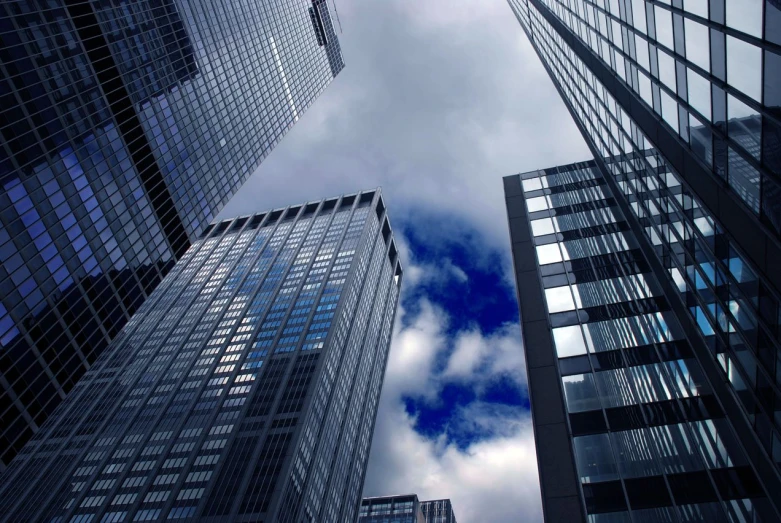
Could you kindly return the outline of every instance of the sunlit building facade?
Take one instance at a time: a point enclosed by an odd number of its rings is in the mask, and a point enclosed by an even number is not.
[[[658,157],[647,156],[643,161],[655,162],[655,170],[629,169],[623,176],[614,171],[615,159],[585,162],[505,177],[504,184],[521,320],[545,521],[634,522],[779,521],[778,455],[762,436],[773,434],[773,412],[755,398],[758,391],[743,380],[743,366],[753,369],[755,379],[764,374],[744,334],[757,334],[742,323],[741,309],[756,307],[757,300],[742,296],[760,286],[757,275],[731,245],[716,221]],[[739,302],[730,293],[742,293]]]
[[[165,0],[55,0],[44,2],[9,1],[0,3],[0,472],[35,432],[174,264],[218,213],[220,209],[343,67],[340,49],[326,0],[290,0],[217,2]]]
[[[297,522],[355,521],[357,515],[402,278],[396,247],[379,189],[228,220],[207,227],[29,443],[11,463],[0,481],[0,516],[15,521],[123,522],[172,520]]]

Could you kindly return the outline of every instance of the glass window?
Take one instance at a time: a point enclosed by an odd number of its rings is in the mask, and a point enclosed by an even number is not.
[[[550,206],[550,197],[544,196],[540,197],[533,198],[526,200],[527,207],[529,212],[534,212],[548,209]]]
[[[674,48],[673,39],[672,15],[670,11],[659,6],[654,6],[654,12],[656,31],[656,38],[658,42],[670,49]]]
[[[630,379],[628,370],[624,368],[620,368],[612,370],[602,371],[595,373],[595,382],[598,388],[604,408],[629,406],[639,403],[634,387]]]
[[[753,109],[730,94],[729,93],[727,98],[728,124],[728,132],[731,139],[741,145],[746,151],[750,153],[758,160],[760,155],[761,120],[758,112]]]
[[[688,84],[688,101],[690,105],[704,116],[707,120],[711,120],[711,95],[710,82],[702,76],[689,68],[687,76]]]
[[[568,412],[573,413],[586,411],[600,409],[600,405],[592,374],[588,373],[584,374],[567,376],[562,378],[565,394]]]
[[[536,249],[537,254],[540,265],[543,265],[562,261],[562,254],[557,243],[547,245],[537,246]]]
[[[686,18],[685,25],[686,57],[692,62],[707,71],[710,71],[710,53],[709,36],[707,27],[693,20]]]
[[[679,129],[678,120],[678,106],[675,100],[670,95],[663,91],[661,91],[662,111],[662,115],[665,120],[677,133]]]
[[[583,483],[590,483],[618,479],[618,473],[611,448],[610,441],[608,434],[596,434],[598,435],[581,436],[573,438],[578,472]]]
[[[532,178],[530,179],[522,180],[523,189],[525,192],[539,190],[543,188],[543,186],[540,178]]]
[[[762,38],[762,5],[765,0],[726,0],[726,24],[730,27],[754,36],[758,38]]]
[[[708,18],[708,0],[684,0],[684,9],[689,12],[704,18]]]
[[[560,358],[585,354],[587,353],[586,345],[579,325],[563,327],[552,329],[557,355]]]
[[[622,477],[629,478],[662,474],[654,450],[654,436],[648,429],[638,429],[611,433],[611,440],[617,459],[618,469]]]
[[[647,31],[646,18],[645,5],[646,5],[644,0],[632,0],[632,11],[634,26],[636,29],[645,34]]]
[[[727,81],[731,85],[757,101],[761,101],[761,52],[758,47],[733,37],[727,35]]]
[[[647,41],[643,38],[637,34],[635,34],[635,41],[637,60],[640,65],[647,71],[651,70],[650,69],[649,54],[649,49]]]
[[[531,221],[533,236],[539,236],[549,234],[556,232],[552,218],[545,218],[543,219],[535,220]]]
[[[652,95],[651,82],[649,77],[643,73],[639,71],[638,75],[639,93],[644,101],[650,106],[654,105],[653,104],[653,99]]]
[[[668,88],[674,92],[676,91],[675,60],[668,54],[662,51],[658,51],[659,78]]]
[[[575,304],[571,290],[569,286],[568,286],[545,289],[546,302],[550,313],[566,311],[575,309]]]
[[[759,213],[760,176],[758,171],[745,160],[731,147],[729,147],[729,173],[728,178],[730,186],[739,196],[755,213]]]

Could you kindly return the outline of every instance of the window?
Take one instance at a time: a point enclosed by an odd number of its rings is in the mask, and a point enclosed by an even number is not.
[[[567,412],[572,413],[600,409],[600,405],[599,398],[594,383],[593,375],[589,372],[584,374],[568,376],[562,378],[566,400],[567,408]]]
[[[562,327],[552,329],[557,354],[559,358],[587,354],[586,346],[580,326],[575,325],[573,326]]]

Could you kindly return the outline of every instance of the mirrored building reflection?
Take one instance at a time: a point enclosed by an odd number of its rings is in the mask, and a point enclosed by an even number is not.
[[[190,247],[5,472],[0,483],[0,515],[14,521],[318,521],[355,521],[357,515],[402,278],[396,246],[380,192],[376,190],[279,209],[210,225]]]
[[[178,259],[344,65],[327,2],[290,0],[221,2],[164,0],[57,0],[34,2],[12,0],[0,3],[0,471],[45,420]]]
[[[757,278],[710,214],[650,150],[644,159],[658,166],[654,171],[639,170],[637,161],[616,168],[617,158],[580,163],[505,177],[504,184],[523,334],[545,521],[634,522],[779,521],[779,461],[772,435],[777,431],[773,402],[767,404],[768,380],[759,388],[748,379],[767,379],[768,368],[748,340],[757,340],[756,306]],[[618,175],[625,168],[631,175]]]

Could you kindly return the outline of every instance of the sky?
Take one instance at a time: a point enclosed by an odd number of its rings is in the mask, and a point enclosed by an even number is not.
[[[541,506],[520,333],[501,180],[502,176],[589,159],[590,153],[505,0],[335,0],[343,32],[339,35],[346,66],[222,211],[220,219],[381,186],[405,271],[401,299],[380,403],[364,489],[364,496],[416,493],[422,499],[450,498],[461,523],[541,521]]]

